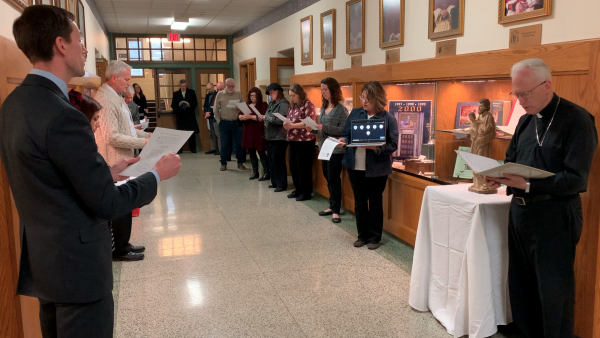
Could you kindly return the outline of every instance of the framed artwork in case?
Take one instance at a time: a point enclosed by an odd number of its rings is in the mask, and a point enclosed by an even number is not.
[[[551,15],[552,0],[499,0],[498,9],[498,23],[503,24]]]
[[[346,50],[347,54],[361,53],[365,51],[365,0],[351,0],[346,3]]]
[[[320,14],[320,23],[321,45],[321,58],[325,60],[334,59],[336,55],[336,12],[335,8]]]
[[[403,45],[404,35],[404,8],[405,0],[379,0],[379,44],[380,48],[385,48]]]
[[[429,30],[429,39],[433,39],[444,38],[452,36],[464,34],[464,24],[465,2],[464,0],[429,0]]]
[[[312,23],[312,15],[308,16],[300,20],[301,40],[301,65],[313,65],[313,46]]]

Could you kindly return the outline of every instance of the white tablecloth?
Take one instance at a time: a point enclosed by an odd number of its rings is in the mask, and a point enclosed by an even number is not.
[[[485,195],[469,192],[467,183],[462,185],[435,186],[427,187],[424,194],[416,240],[411,280],[409,302],[414,309],[421,311],[429,311],[442,323],[449,333],[457,337],[467,335],[471,338],[488,337],[497,332],[497,325],[505,325],[512,321],[508,291],[508,216],[511,198],[507,196],[504,189],[493,195]]]

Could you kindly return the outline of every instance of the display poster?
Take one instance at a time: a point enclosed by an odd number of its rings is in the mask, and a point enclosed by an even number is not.
[[[466,163],[464,159],[460,156],[459,156],[457,152],[457,157],[454,170],[453,177],[457,178],[468,179],[473,179],[473,172]],[[458,152],[462,151],[470,153],[471,149],[470,147],[459,147]]]
[[[398,129],[400,136],[398,150],[392,155],[396,159],[405,159],[417,157],[421,155],[422,144],[427,144],[430,140],[430,128],[432,105],[432,101],[426,100],[393,100],[388,102],[389,112],[393,114],[398,123]]]

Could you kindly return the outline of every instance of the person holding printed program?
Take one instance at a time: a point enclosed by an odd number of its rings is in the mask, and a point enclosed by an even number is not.
[[[386,135],[386,143],[381,146],[369,146],[347,147],[343,162],[347,170],[355,198],[355,212],[358,235],[358,239],[354,242],[354,247],[361,247],[367,244],[368,249],[373,250],[379,247],[383,229],[383,192],[386,186],[388,176],[392,171],[391,155],[398,149],[398,126],[395,117],[384,109],[387,104],[387,95],[380,83],[376,81],[372,81],[363,85],[361,97],[362,108],[353,109],[348,118],[341,137],[339,141],[343,142],[342,146],[351,143],[351,120],[358,120],[377,119],[385,121]]]
[[[268,162],[266,152],[267,146],[267,142],[264,136],[264,123],[262,120],[268,106],[268,104],[262,100],[262,94],[259,88],[255,87],[249,91],[247,101],[248,106],[254,106],[259,113],[258,116],[253,110],[250,115],[246,115],[242,112],[239,113],[238,118],[242,123],[242,147],[249,151],[253,172],[249,179],[252,180],[259,178],[259,169],[257,152],[263,167],[264,175],[258,180],[262,181],[270,179],[269,173]]]
[[[236,156],[239,170],[246,170],[245,164],[246,160],[245,150],[243,150],[241,145],[242,131],[238,123],[238,116],[239,110],[234,103],[244,102],[241,93],[235,90],[235,81],[229,77],[225,82],[226,89],[218,93],[215,100],[214,113],[216,119],[219,124],[219,133],[221,140],[221,151],[220,149],[221,164],[220,171],[227,171],[227,162],[230,156],[232,149],[232,139],[235,144]]]
[[[13,32],[17,45],[33,64],[33,69],[23,82],[9,94],[0,109],[0,154],[19,216],[21,253],[17,294],[39,298],[41,334],[45,337],[112,337],[114,324],[113,279],[111,256],[111,240],[107,220],[115,218],[151,202],[155,198],[159,182],[175,176],[181,167],[179,156],[172,154],[162,157],[152,170],[121,186],[115,186],[119,173],[140,159],[121,159],[110,168],[98,152],[89,119],[70,103],[67,84],[74,77],[84,76],[87,51],[82,42],[73,14],[59,7],[43,5],[33,5],[25,8],[21,16],[13,23]]]
[[[310,200],[312,197],[313,186],[312,177],[312,168],[314,156],[315,144],[315,135],[308,130],[302,120],[308,118],[315,120],[316,114],[314,104],[307,98],[304,89],[298,84],[293,84],[290,88],[289,93],[292,104],[288,113],[287,117],[291,122],[284,123],[283,126],[287,131],[287,140],[289,143],[289,163],[295,190],[286,197],[290,198],[294,198],[298,201]]]
[[[573,337],[575,291],[574,264],[576,249],[582,231],[583,219],[580,193],[587,191],[587,182],[598,140],[593,116],[583,108],[553,93],[551,70],[542,59],[527,59],[514,65],[511,72],[513,91],[511,95],[520,102],[526,113],[520,120],[507,150],[505,162],[517,163],[554,173],[550,178],[528,180],[519,176],[504,174],[504,178],[486,178],[498,188],[502,183],[507,186],[507,194],[513,195],[509,217],[509,266],[508,279],[513,321],[520,337]]]
[[[286,140],[287,136],[287,132],[283,127],[283,122],[273,114],[278,113],[283,116],[287,116],[290,104],[283,94],[283,88],[277,83],[271,83],[266,89],[266,94],[270,96],[271,100],[265,114],[265,137],[268,142],[268,152],[271,180],[271,184],[268,188],[274,188],[276,192],[287,191],[287,175],[286,154],[288,144]]]
[[[206,84],[206,93],[203,106],[203,109],[205,113],[205,118],[207,119],[209,128],[211,149],[204,153],[208,155],[216,153],[218,152],[217,146],[218,130],[218,126],[214,117],[213,109],[215,102],[217,92],[214,88],[213,84],[210,82]]]
[[[318,130],[312,130],[313,133],[318,133],[318,141],[320,149],[327,137],[340,138],[348,116],[348,112],[343,103],[343,95],[339,83],[334,78],[326,78],[321,81],[322,105],[319,120]],[[341,223],[340,213],[342,198],[342,185],[341,178],[342,166],[345,150],[342,148],[336,147],[328,162],[322,159],[322,172],[328,183],[329,196],[329,207],[327,210],[318,212],[320,216],[325,216],[332,215],[332,221],[335,223]],[[312,131],[308,126],[307,130]]]

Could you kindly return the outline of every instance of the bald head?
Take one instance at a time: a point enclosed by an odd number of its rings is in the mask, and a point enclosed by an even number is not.
[[[230,94],[234,92],[235,88],[235,81],[231,78],[229,78],[225,80],[226,91]]]
[[[221,91],[225,89],[225,85],[224,82],[220,81],[218,81],[216,87],[217,87],[217,91]]]

